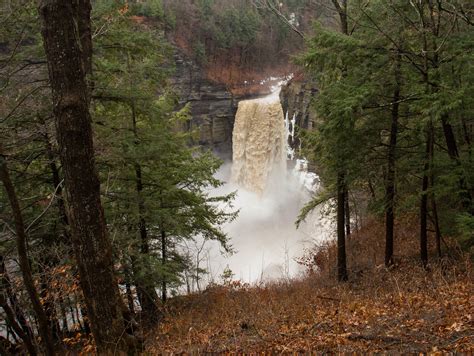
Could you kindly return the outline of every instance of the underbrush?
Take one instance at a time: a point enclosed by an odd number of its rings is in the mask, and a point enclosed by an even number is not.
[[[249,286],[238,281],[208,288],[203,293],[175,298],[167,304],[164,321],[147,337],[147,351],[151,353],[252,352],[361,352],[372,351],[409,352],[474,351],[474,292],[471,260],[458,249],[453,241],[446,239],[443,259],[435,257],[434,245],[430,247],[432,255],[427,269],[423,268],[417,259],[418,243],[415,221],[408,218],[399,224],[396,239],[396,265],[389,269],[383,267],[383,225],[373,220],[360,231],[352,235],[348,242],[348,262],[350,281],[338,284],[335,279],[335,245],[331,243],[319,247],[302,260],[308,267],[308,275],[300,280],[283,281],[257,286]]]

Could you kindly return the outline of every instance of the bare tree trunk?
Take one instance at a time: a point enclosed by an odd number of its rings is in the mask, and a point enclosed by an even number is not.
[[[0,178],[5,188],[11,207],[15,224],[17,249],[20,268],[23,278],[24,284],[31,302],[39,324],[39,332],[43,340],[46,355],[55,355],[53,338],[47,316],[41,304],[39,296],[35,286],[27,251],[27,239],[23,219],[17,197],[7,169],[6,159],[2,154],[2,149],[0,146]]]
[[[75,4],[59,0],[41,0],[39,9],[43,22],[42,34],[48,63],[50,83],[52,88],[54,113],[56,120],[56,131],[60,152],[61,161],[64,171],[67,200],[69,208],[69,220],[72,230],[72,240],[80,277],[80,282],[87,307],[87,311],[98,352],[111,353],[126,349],[124,337],[124,320],[122,314],[122,302],[114,274],[111,243],[108,238],[104,214],[100,199],[100,185],[94,165],[94,156],[88,89],[86,78],[90,54],[87,42],[91,40],[89,35],[81,30],[90,26],[90,0],[80,0]]]
[[[167,262],[167,248],[166,233],[162,228],[161,233],[161,243],[162,263],[163,267],[165,267]],[[167,299],[167,282],[166,277],[163,277],[162,284],[162,302],[165,303]]]
[[[395,65],[395,70],[394,74],[395,78],[395,86],[393,96],[393,103],[391,113],[391,123],[390,140],[388,150],[388,163],[385,192],[385,223],[386,227],[385,250],[385,265],[388,267],[393,264],[394,242],[394,222],[395,218],[394,213],[396,182],[395,174],[396,164],[396,155],[398,128],[400,91],[401,81],[401,73],[400,68],[401,58],[399,53],[397,53]]]
[[[442,238],[438,215],[436,200],[435,192],[434,191],[435,181],[433,169],[431,169],[430,169],[429,184],[431,191],[429,198],[431,205],[433,223],[435,230],[436,246],[438,257],[440,258],[442,257],[441,242]],[[432,140],[432,145],[430,161],[430,168],[432,167],[434,159],[434,148],[435,140],[434,133],[433,131]]]
[[[337,181],[337,244],[337,261],[338,281],[346,281],[348,278],[346,262],[345,234],[345,195],[345,190],[344,175],[339,173]]]
[[[345,181],[345,173],[343,169],[340,169],[337,177],[337,227],[338,273],[338,281],[345,281],[348,279],[345,237],[345,222],[346,218],[345,207],[345,193],[347,190],[347,185]],[[347,0],[331,0],[337,11],[340,19],[340,29],[343,34],[349,35],[347,17]],[[345,76],[347,69],[343,68],[342,75]]]
[[[427,232],[428,198],[429,178],[431,170],[431,164],[433,152],[433,127],[431,122],[430,122],[427,129],[426,148],[425,162],[423,175],[422,182],[422,186],[420,206],[420,256],[423,266],[426,267],[428,260],[428,239]]]
[[[431,197],[432,212],[433,216],[433,221],[435,229],[436,246],[438,257],[441,258],[442,256],[441,242],[442,238],[441,231],[439,223],[437,208],[436,199],[435,201],[434,193]]]
[[[340,21],[340,24],[341,32],[347,35],[349,34],[348,28],[347,7],[347,0],[332,0],[332,2],[338,13]]]

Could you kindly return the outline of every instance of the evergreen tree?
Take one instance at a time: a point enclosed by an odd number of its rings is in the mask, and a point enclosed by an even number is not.
[[[306,141],[316,143],[316,160],[322,164],[322,176],[328,190],[337,191],[337,163],[345,162],[346,181],[358,189],[369,189],[374,212],[384,212],[386,222],[386,266],[393,263],[393,246],[395,211],[403,213],[416,211],[416,197],[420,199],[419,211],[420,221],[420,250],[422,262],[426,265],[428,258],[428,220],[432,223],[439,255],[442,233],[459,229],[457,234],[461,233],[470,225],[471,207],[472,165],[469,164],[470,138],[463,119],[471,111],[465,91],[473,85],[471,75],[467,74],[465,80],[455,82],[457,70],[467,57],[457,54],[472,38],[472,29],[461,16],[444,10],[448,7],[460,5],[441,0],[436,6],[427,0],[416,3],[397,2],[380,0],[367,4],[355,1],[350,3],[349,14],[358,21],[352,25],[350,38],[322,28],[315,29],[317,34],[310,42],[304,62],[317,79],[321,90],[314,103],[320,120],[313,138]],[[307,206],[302,216],[321,199],[317,199]],[[448,222],[446,218],[454,215],[459,217]],[[463,221],[460,225],[453,224],[453,220]],[[467,239],[472,244],[472,234]]]
[[[166,78],[170,65],[166,63],[170,53],[160,34],[152,31],[140,31],[140,24],[134,23],[129,13],[124,13],[109,29],[108,33],[99,39],[96,62],[99,87],[95,91],[95,117],[101,156],[102,170],[111,184],[105,189],[106,209],[114,233],[120,236],[116,249],[123,266],[124,277],[130,285],[136,285],[139,301],[145,316],[156,322],[158,317],[156,288],[160,286],[163,302],[167,297],[167,290],[183,284],[183,272],[190,270],[190,262],[180,244],[181,240],[201,238],[218,240],[228,250],[227,237],[220,229],[221,224],[234,218],[236,214],[226,212],[222,204],[229,205],[234,195],[213,197],[207,192],[223,183],[213,177],[221,163],[211,154],[189,146],[191,135],[183,130],[188,117],[187,108],[175,113],[177,104],[172,93],[167,90]]]

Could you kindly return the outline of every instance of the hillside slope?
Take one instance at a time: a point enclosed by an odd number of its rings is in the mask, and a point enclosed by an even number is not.
[[[318,272],[309,273],[300,280],[275,282],[274,284],[255,286],[244,285],[237,281],[208,288],[204,293],[176,298],[167,306],[163,323],[147,337],[147,351],[152,353],[161,352],[181,353],[224,352],[248,353],[253,352],[302,352],[310,350],[320,352],[392,352],[396,353],[441,352],[474,352],[474,295],[472,267],[470,260],[457,253],[455,248],[450,248],[449,253],[452,257],[433,260],[429,270],[424,270],[417,261],[416,256],[400,259],[394,268],[388,270],[371,257],[378,254],[378,232],[382,226],[373,221],[369,226],[352,237],[350,262],[351,277],[348,283],[338,284],[332,274],[334,245],[324,247],[314,260],[322,267]],[[410,229],[406,227],[398,237],[398,254],[414,251]]]

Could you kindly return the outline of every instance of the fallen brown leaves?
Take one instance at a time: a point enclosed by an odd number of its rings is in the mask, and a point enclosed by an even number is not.
[[[312,274],[301,280],[256,287],[238,284],[209,288],[204,293],[176,298],[169,303],[165,320],[147,339],[147,353],[166,353],[234,352],[239,353],[274,352],[392,352],[396,353],[443,352],[474,352],[474,293],[471,262],[466,258],[433,261],[429,271],[424,270],[413,257],[404,259],[399,258],[397,266],[391,270],[379,266],[367,267],[352,275],[349,283],[337,284],[329,273]]]

